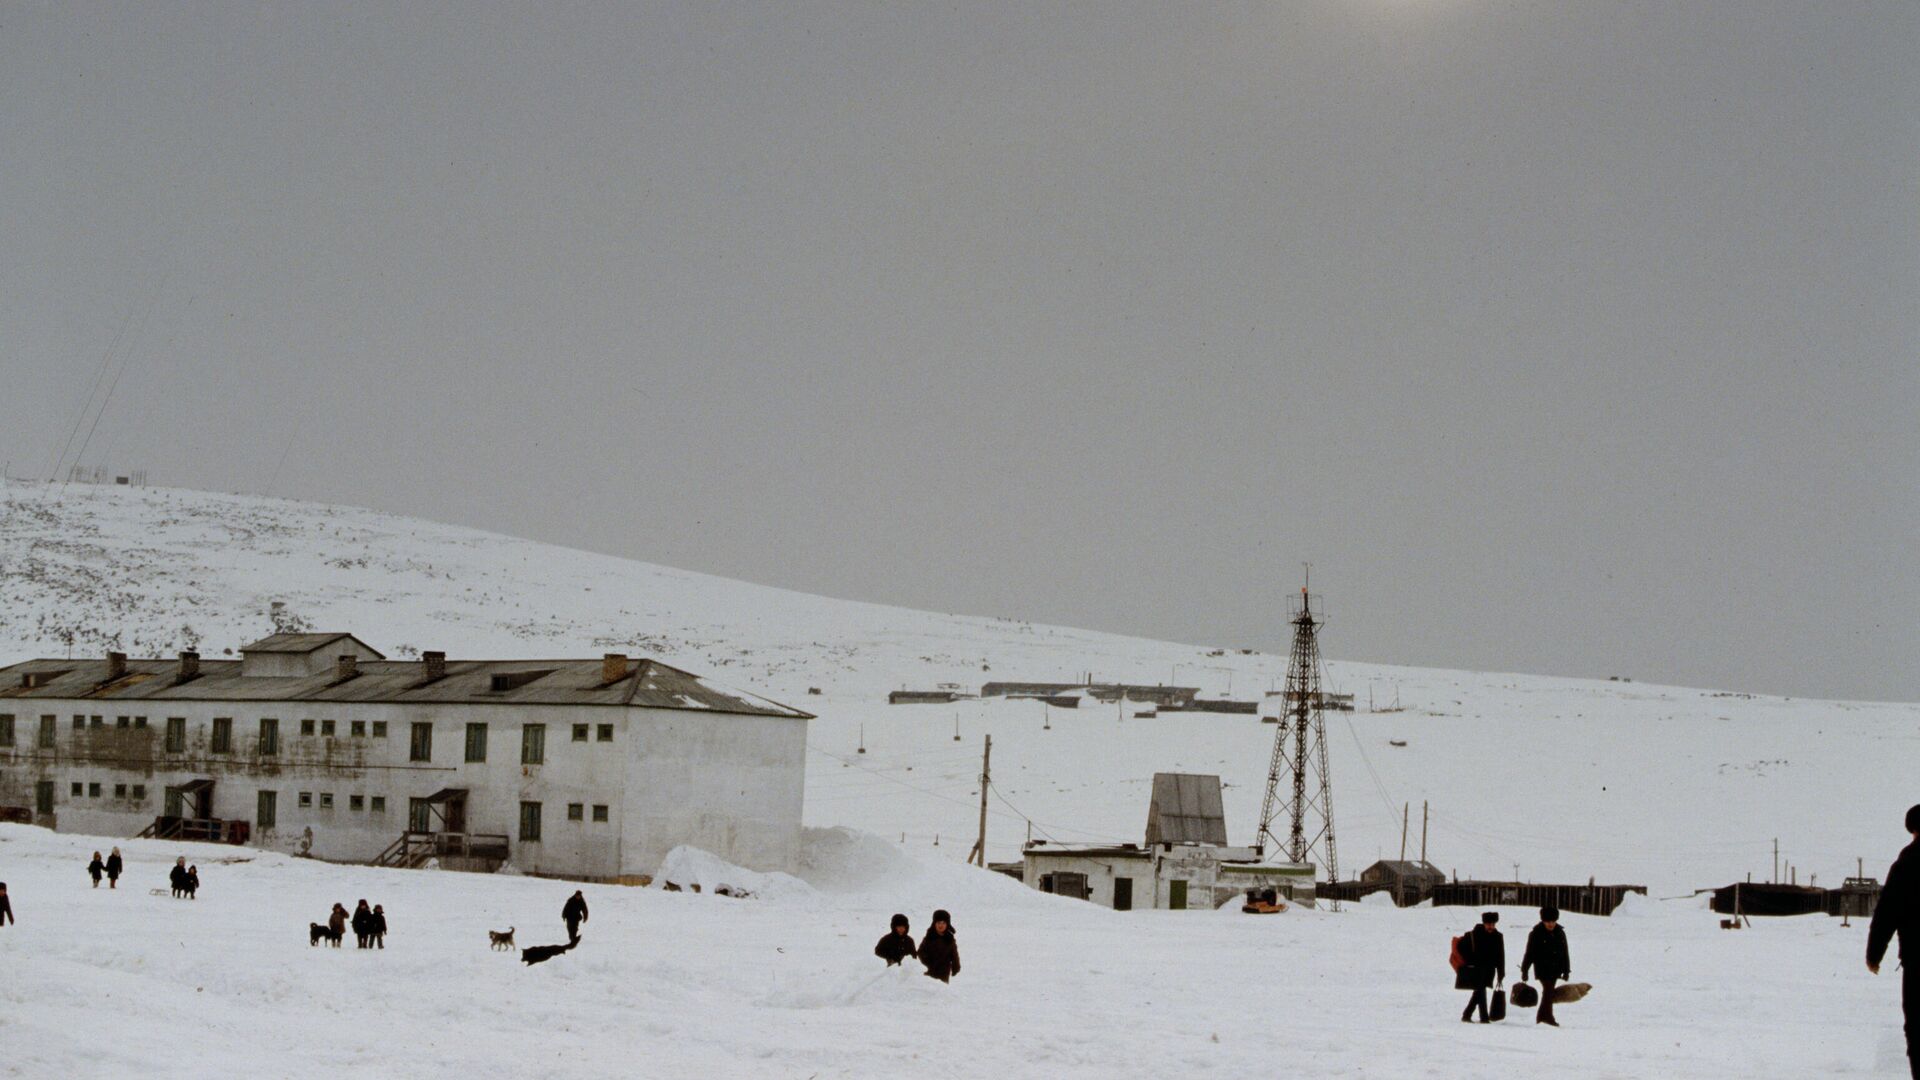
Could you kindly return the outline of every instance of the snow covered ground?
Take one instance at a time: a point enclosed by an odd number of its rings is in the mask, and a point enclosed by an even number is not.
[[[520,945],[564,942],[558,909],[573,885],[526,878],[338,866],[233,848],[119,841],[130,865],[118,892],[90,888],[83,864],[112,841],[0,825],[0,869],[20,918],[0,934],[0,1074],[24,1077],[279,1076],[1087,1077],[1205,1075],[1692,1077],[1901,1075],[1897,978],[1863,970],[1864,929],[1823,917],[1761,921],[1751,931],[1723,932],[1696,901],[1638,903],[1613,919],[1568,917],[1574,976],[1597,987],[1586,1001],[1559,1009],[1562,1029],[1539,1028],[1518,1011],[1504,1025],[1463,1026],[1445,959],[1448,938],[1474,919],[1465,909],[1399,911],[1365,903],[1336,914],[1116,913],[1031,892],[989,873],[903,854],[877,837],[813,830],[806,876],[755,900],[587,885],[592,914],[578,950],[531,969],[488,946],[485,930],[515,926]],[[953,910],[964,970],[951,986],[881,966],[869,952],[895,909],[910,914],[917,934],[936,905]],[[386,906],[392,930],[384,953],[309,947],[307,924],[363,897]],[[197,901],[172,900],[164,876],[176,853],[198,864],[204,885]],[[1533,912],[1502,909],[1514,963]]]

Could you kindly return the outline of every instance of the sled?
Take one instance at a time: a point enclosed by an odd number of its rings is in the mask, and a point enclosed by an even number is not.
[[[1500,1022],[1506,1018],[1507,1010],[1507,993],[1503,990],[1494,990],[1489,1006],[1489,1022]]]
[[[1517,1008],[1532,1008],[1537,1007],[1539,1000],[1539,993],[1537,989],[1527,982],[1518,982],[1512,986],[1510,993],[1512,1005]]]
[[[1242,905],[1241,912],[1251,914],[1268,914],[1281,913],[1287,910],[1287,903],[1279,898],[1276,888],[1259,889],[1247,889],[1247,901]]]

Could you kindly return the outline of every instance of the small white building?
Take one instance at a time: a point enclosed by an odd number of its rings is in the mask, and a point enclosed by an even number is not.
[[[1315,869],[1311,864],[1267,863],[1255,848],[1228,846],[1219,778],[1213,775],[1156,773],[1144,845],[1111,846],[1060,845],[1034,840],[1023,851],[1022,881],[1036,890],[1085,899],[1112,909],[1212,910],[1242,897],[1250,889],[1274,889],[1279,896],[1311,907],[1315,900]]]
[[[650,659],[456,660],[428,651],[417,661],[391,661],[349,634],[275,634],[242,648],[240,660],[203,661],[191,651],[175,659],[33,660],[0,669],[0,808],[63,831],[130,837],[140,833],[231,840],[338,861],[492,868],[507,860],[528,873],[612,881],[650,875],[671,848],[687,843],[754,870],[790,870],[798,862],[808,713],[713,684]]]

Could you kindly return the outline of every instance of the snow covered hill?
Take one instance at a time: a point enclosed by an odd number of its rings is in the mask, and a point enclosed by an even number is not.
[[[393,657],[439,648],[458,658],[587,655],[612,650],[644,654],[813,711],[806,814],[810,825],[856,825],[925,855],[963,857],[975,827],[980,736],[994,735],[991,855],[1011,859],[1028,833],[1063,840],[1139,840],[1153,771],[1217,772],[1225,778],[1231,838],[1251,841],[1274,730],[1248,715],[1166,714],[1146,720],[1116,707],[1048,708],[1035,702],[971,701],[949,706],[887,706],[888,690],[980,681],[1098,679],[1201,685],[1211,695],[1258,696],[1283,674],[1286,658],[994,619],[928,613],[818,597],[358,509],[192,491],[10,483],[0,510],[0,661],[118,648],[140,656],[196,647],[212,658],[279,627],[352,631]],[[1603,681],[1427,670],[1330,661],[1328,682],[1359,697],[1362,712],[1329,718],[1342,871],[1399,854],[1402,804],[1412,802],[1412,850],[1418,852],[1421,800],[1432,801],[1431,859],[1470,876],[1648,883],[1659,895],[1771,872],[1773,838],[1801,877],[1837,882],[1862,856],[1876,874],[1903,840],[1898,820],[1920,792],[1910,781],[1920,745],[1920,706],[1808,701]],[[1404,711],[1366,712],[1368,696],[1383,707],[1397,696]],[[1283,621],[1285,593],[1274,588],[1276,624]],[[1337,623],[1324,646],[1340,654]]]

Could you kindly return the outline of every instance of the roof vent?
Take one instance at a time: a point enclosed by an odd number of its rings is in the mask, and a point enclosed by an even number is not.
[[[490,690],[495,693],[510,691],[552,674],[555,669],[539,669],[535,670],[496,673],[491,676]]]

